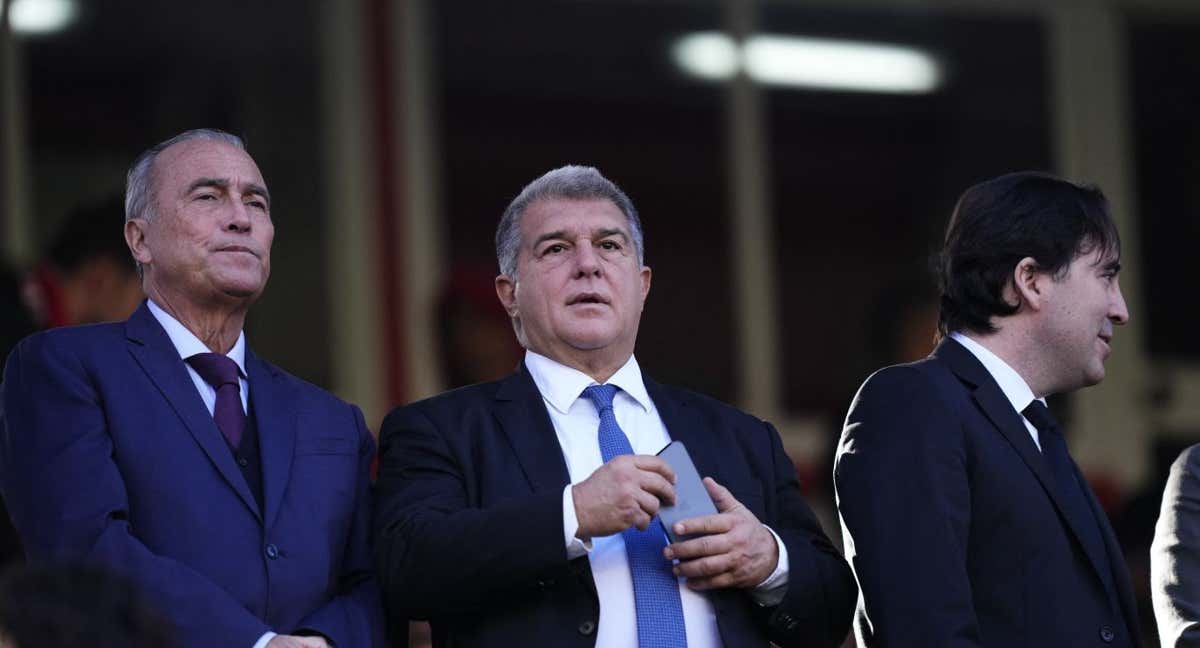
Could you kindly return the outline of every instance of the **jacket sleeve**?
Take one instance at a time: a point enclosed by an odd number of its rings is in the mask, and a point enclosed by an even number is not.
[[[1162,499],[1161,508],[1150,553],[1152,601],[1161,643],[1164,648],[1200,647],[1200,446],[1192,446],[1183,452],[1172,466]]]
[[[834,472],[838,508],[843,527],[845,548],[861,590],[856,631],[861,646],[899,648],[969,648],[981,645],[967,569],[967,546],[971,512],[965,448],[961,426],[945,402],[938,397],[931,379],[913,367],[890,367],[868,378],[851,406],[838,449]]]
[[[174,622],[181,638],[204,638],[205,644],[250,648],[269,628],[225,591],[183,563],[151,552],[133,533],[125,484],[113,458],[114,444],[107,428],[105,411],[88,371],[69,347],[56,343],[52,337],[42,334],[24,340],[8,359],[0,396],[0,486],[30,561],[79,561],[110,567],[134,581]]]
[[[370,465],[375,453],[375,444],[365,425],[361,411],[356,407],[352,407],[357,432],[360,442],[358,478],[355,512],[341,564],[342,572],[339,584],[342,593],[308,615],[298,626],[297,633],[316,632],[333,641],[336,646],[352,648],[385,645],[382,610],[377,581],[373,573],[373,558],[371,548],[371,514]]]
[[[848,634],[853,614],[857,590],[849,565],[825,534],[816,518],[804,500],[794,465],[785,452],[778,433],[771,425],[765,424],[768,434],[776,504],[770,520],[762,521],[775,531],[786,546],[789,560],[787,592],[779,605],[765,609],[769,637],[774,643],[784,648],[795,646],[839,647]]]
[[[534,592],[540,581],[569,567],[563,536],[562,491],[558,490],[497,501],[482,509],[473,505],[468,496],[468,482],[474,478],[467,459],[450,447],[444,433],[416,404],[394,410],[382,423],[380,472],[377,484],[376,561],[385,603],[389,615],[416,619],[466,614],[494,603],[497,597],[527,588]]]

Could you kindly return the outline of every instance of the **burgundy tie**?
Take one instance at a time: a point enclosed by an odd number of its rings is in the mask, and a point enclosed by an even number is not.
[[[216,396],[213,417],[218,427],[233,449],[237,449],[240,444],[245,425],[245,415],[240,396],[239,368],[236,362],[225,355],[214,353],[200,353],[187,358],[186,362],[209,384],[216,390]]]

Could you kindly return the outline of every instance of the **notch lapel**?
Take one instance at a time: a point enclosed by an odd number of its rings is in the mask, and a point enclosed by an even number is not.
[[[643,375],[643,382],[671,439],[681,441],[686,448],[701,477],[710,476],[723,485],[728,485],[720,470],[722,462],[715,446],[716,439],[710,424],[695,408],[690,406],[686,399],[677,397],[664,387]]]
[[[1023,419],[985,368],[969,351],[950,338],[945,338],[935,350],[935,355],[944,360],[959,377],[974,386],[972,397],[983,413],[1012,446],[1038,480],[1066,526],[1086,556],[1102,586],[1112,594],[1112,582],[1106,572],[1108,561],[1092,552],[1084,541],[1080,526],[1090,521],[1077,519],[1069,515],[1059,495],[1057,487],[1046,460],[1032,439]],[[1081,487],[1087,483],[1080,477]],[[1085,492],[1091,493],[1089,488],[1084,487]]]
[[[502,380],[495,396],[496,405],[495,416],[512,449],[533,491],[561,490],[570,480],[566,462],[541,395],[522,361],[517,372]]]
[[[126,335],[130,353],[178,416],[188,431],[220,474],[256,517],[261,518],[258,507],[243,476],[235,464],[233,455],[205,405],[173,343],[143,302],[126,323]]]
[[[299,407],[294,394],[277,370],[259,359],[247,348],[246,362],[252,411],[257,425],[261,455],[264,508],[264,529],[271,529],[280,509],[282,500],[287,487],[292,465],[298,425]]]

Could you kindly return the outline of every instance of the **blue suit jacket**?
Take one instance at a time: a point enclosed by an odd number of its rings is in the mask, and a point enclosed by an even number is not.
[[[1105,514],[1076,469],[1104,541],[1106,555],[1089,555],[1078,540],[1079,521],[1066,517],[1049,468],[1018,413],[982,364],[960,344],[948,338],[924,361],[882,369],[864,383],[849,410],[835,465],[835,483],[847,550],[862,592],[854,628],[862,646],[895,648],[1136,646],[1140,644],[1133,594],[1123,556]]]
[[[500,381],[471,386],[392,411],[381,429],[381,467],[377,488],[377,551],[384,599],[392,617],[431,619],[435,646],[506,647],[532,645],[561,647],[593,645],[601,611],[587,557],[568,561],[563,536],[562,490],[569,481],[567,466],[540,393],[523,365],[520,371]],[[822,648],[839,645],[848,632],[856,591],[848,565],[823,532],[802,498],[795,470],[772,426],[713,399],[646,380],[645,384],[671,437],[684,442],[701,474],[714,477],[782,538],[789,556],[789,587],[780,606],[759,607],[744,590],[718,590],[710,593],[724,645],[733,648],[776,644]]]
[[[143,304],[127,322],[51,330],[27,338],[11,354],[6,368],[0,403],[0,486],[31,561],[68,560],[104,564],[134,580],[177,625],[183,645],[249,648],[268,628],[283,633],[305,628],[326,635],[343,648],[380,645],[382,621],[377,589],[370,570],[368,468],[374,445],[359,410],[247,353],[246,360],[251,406],[260,438],[264,506],[261,511],[170,339]]]

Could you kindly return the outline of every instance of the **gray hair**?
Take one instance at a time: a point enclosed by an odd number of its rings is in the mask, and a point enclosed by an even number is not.
[[[138,156],[130,168],[127,175],[125,198],[125,222],[137,218],[149,221],[154,219],[157,215],[153,199],[153,166],[156,159],[161,152],[176,144],[192,140],[207,140],[223,142],[245,151],[244,141],[235,135],[215,129],[194,129],[186,131],[153,146]]]
[[[500,273],[516,281],[517,264],[521,242],[520,235],[520,221],[524,211],[533,203],[546,199],[588,200],[609,200],[625,214],[639,265],[644,265],[644,242],[642,228],[636,209],[626,194],[616,185],[602,175],[596,168],[588,166],[568,165],[550,171],[526,185],[505,210],[494,237]]]

